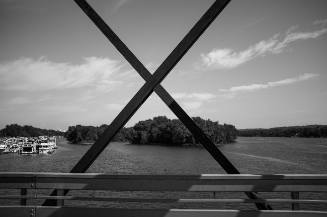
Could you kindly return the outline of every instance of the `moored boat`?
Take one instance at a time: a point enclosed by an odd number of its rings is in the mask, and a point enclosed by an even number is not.
[[[36,149],[37,153],[42,154],[50,154],[54,152],[57,147],[56,145],[56,141],[55,137],[40,137],[38,141],[37,142]]]
[[[40,143],[42,144],[37,144],[36,149],[37,153],[42,154],[49,154],[55,151],[53,149],[51,145],[52,144],[46,143]]]
[[[4,152],[6,150],[7,146],[6,144],[0,144],[0,154]]]
[[[7,145],[7,147],[3,152],[4,154],[11,153],[15,153],[19,152],[20,148],[18,144],[10,144],[12,145]]]
[[[29,142],[24,144],[23,144],[20,149],[19,152],[21,154],[37,154],[36,148],[36,144],[34,143]]]

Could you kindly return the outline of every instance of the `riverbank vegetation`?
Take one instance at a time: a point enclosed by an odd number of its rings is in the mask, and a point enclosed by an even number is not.
[[[17,124],[10,124],[12,125],[7,125],[5,128],[0,130],[0,136],[3,137],[29,137],[48,136],[63,136],[64,134],[65,133],[60,131],[54,130],[44,129],[38,128],[31,126],[27,125],[21,126]]]
[[[199,142],[195,140],[191,133],[188,130],[178,119],[169,119],[164,116],[160,116],[136,123],[133,127],[124,128],[118,132],[113,141],[128,142],[134,144],[154,144],[177,145],[197,145]],[[314,125],[302,126],[280,127],[265,129],[243,129],[237,130],[233,125],[225,124],[222,125],[217,122],[209,120],[205,120],[199,117],[192,118],[196,123],[215,144],[224,144],[234,142],[237,136],[246,137],[303,137],[310,138],[327,137],[327,125]],[[36,137],[44,135],[49,136],[65,136],[70,143],[77,144],[93,144],[109,125],[104,125],[106,124],[97,127],[93,126],[81,126],[83,125],[70,126],[66,132],[48,129],[42,129],[27,125],[23,126],[16,124],[11,124],[0,130],[0,137]]]
[[[199,143],[192,135],[179,119],[169,119],[164,116],[159,116],[157,117],[136,123],[133,127],[123,128],[116,136],[113,141],[126,141],[135,144],[154,144],[177,145],[195,145]],[[205,120],[199,117],[192,118],[195,122],[215,144],[225,144],[234,142],[237,136],[236,128],[232,125],[226,124],[222,125],[216,122],[209,120]],[[77,125],[75,126],[70,126],[65,134],[67,140],[73,143],[82,143],[86,141],[95,141],[104,131],[107,125],[102,125],[98,127]]]
[[[310,138],[327,137],[327,125],[308,125],[306,126],[298,126],[282,127],[278,127],[266,129],[246,129],[238,130],[238,136],[247,137],[303,137]]]

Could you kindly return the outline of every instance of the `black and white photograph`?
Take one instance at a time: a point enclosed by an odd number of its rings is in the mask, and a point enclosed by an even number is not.
[[[0,0],[0,217],[242,217],[327,217],[327,0],[317,0],[91,0]]]

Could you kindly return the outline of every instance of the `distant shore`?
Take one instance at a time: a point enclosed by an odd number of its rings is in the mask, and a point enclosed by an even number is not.
[[[175,119],[171,120],[163,116],[159,116],[148,120],[138,122],[134,127],[124,128],[118,132],[112,141],[121,142],[127,142],[133,144],[168,145],[169,146],[183,146],[187,147],[194,146],[199,146],[199,143],[179,120]],[[235,126],[226,124],[219,124],[210,120],[207,120],[197,117],[193,119],[197,124],[216,145],[233,143],[237,137],[289,137],[312,138],[327,138],[327,125],[315,125],[297,126],[277,127],[265,129],[264,128],[242,129],[236,129]],[[36,137],[42,135],[64,137],[72,144],[87,145],[92,145],[109,125],[102,125],[98,127],[77,125],[75,126],[70,126],[66,132],[59,131],[48,129],[42,129],[27,125],[23,126],[15,124],[10,124],[0,131],[0,137]]]
[[[307,125],[305,126],[295,126],[281,127],[277,127],[265,129],[261,128],[247,129],[238,129],[238,136],[247,137],[293,137],[314,138],[326,138],[327,136],[327,125]]]

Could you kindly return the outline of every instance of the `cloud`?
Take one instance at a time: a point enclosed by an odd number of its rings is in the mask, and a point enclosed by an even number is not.
[[[37,113],[47,113],[51,114],[55,113],[59,114],[59,113],[82,112],[86,112],[87,108],[77,104],[75,105],[73,104],[75,103],[70,100],[59,100],[55,98],[48,96],[16,96],[11,98],[6,102],[4,99],[2,105],[1,103],[1,108],[7,110],[11,111],[16,110],[17,112],[17,109],[22,111],[23,112],[30,111],[32,110]]]
[[[2,106],[10,106],[23,105],[25,106],[29,104],[29,105],[33,105],[37,104],[40,105],[40,103],[45,103],[49,104],[51,102],[55,100],[58,101],[58,97],[52,96],[54,95],[50,95],[39,93],[35,94],[31,96],[26,96],[15,93],[13,96],[7,98],[9,99],[1,99],[2,101]]]
[[[70,113],[77,114],[75,113],[87,112],[88,110],[88,109],[83,107],[83,106],[78,105],[74,105],[67,103],[66,104],[56,105],[43,105],[36,108],[34,109],[39,110],[38,113],[40,113],[44,112],[48,114],[57,114]]]
[[[203,102],[197,101],[187,101],[189,102],[184,102],[182,103],[184,108],[188,110],[192,110],[199,109],[203,104]]]
[[[327,23],[327,19],[320,19],[322,20],[317,20],[312,23],[315,25],[320,25],[325,26]]]
[[[8,104],[13,105],[20,105],[27,104],[32,102],[29,98],[25,97],[15,97],[11,99],[10,99],[8,103]]]
[[[115,13],[122,7],[130,1],[132,0],[118,0],[118,2],[113,6],[112,13]]]
[[[280,86],[284,86],[293,84],[299,82],[308,80],[313,78],[319,76],[319,74],[310,73],[307,73],[300,75],[297,77],[289,78],[277,81],[269,82],[258,84],[253,84],[241,86],[235,86],[228,89],[220,89],[220,93],[221,92],[228,94],[224,96],[230,97],[234,96],[238,93],[256,91]]]
[[[122,81],[114,79],[115,75],[120,71],[123,66],[120,62],[106,58],[92,57],[85,58],[81,64],[75,64],[59,62],[53,62],[44,58],[40,58],[36,60],[31,58],[23,58],[13,61],[4,63],[0,63],[0,89],[11,91],[34,91],[57,90],[77,88],[90,88],[101,91],[109,91],[120,85]]]
[[[110,110],[122,110],[124,106],[123,104],[114,103],[110,103],[106,105],[106,108]]]
[[[317,38],[327,33],[327,28],[323,28],[312,32],[293,32],[297,27],[292,27],[288,30],[287,30],[283,37],[279,34],[277,34],[267,40],[260,41],[256,44],[249,47],[245,50],[238,52],[232,49],[228,48],[219,49],[215,49],[210,52],[206,54],[201,54],[201,60],[204,67],[213,69],[224,68],[234,68],[252,60],[258,57],[264,56],[268,54],[277,54],[281,53],[292,43],[298,41]],[[323,23],[326,21],[316,21],[316,23]]]
[[[216,96],[214,94],[208,93],[175,93],[171,95],[174,97],[172,98],[179,99],[191,99],[203,101],[207,101],[215,98]]]
[[[182,102],[183,107],[184,107],[188,110],[192,110],[199,109],[204,103],[212,101],[216,96],[216,95],[209,93],[186,93],[180,92],[182,93],[176,93],[172,94],[173,98],[176,99],[180,99]]]

